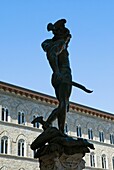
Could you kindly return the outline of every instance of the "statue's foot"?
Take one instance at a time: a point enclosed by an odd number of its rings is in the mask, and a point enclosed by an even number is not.
[[[41,123],[42,124],[42,128],[45,130],[49,127],[51,127],[51,124],[50,124],[46,121],[43,120],[43,116],[38,116],[40,117],[36,117],[31,123],[33,124],[37,122]]]

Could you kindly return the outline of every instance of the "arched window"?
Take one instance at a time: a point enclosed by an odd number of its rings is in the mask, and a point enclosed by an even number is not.
[[[81,126],[79,124],[76,128],[77,133],[77,137],[81,137],[82,135],[81,130]]]
[[[102,155],[101,160],[102,158],[102,168],[105,169],[106,169],[106,163],[107,165],[106,159],[106,155]]]
[[[23,111],[19,111],[18,114],[18,124],[25,124],[25,115]]]
[[[39,128],[39,122],[35,122],[37,123],[33,123],[33,127]],[[36,116],[34,114],[33,119],[33,120],[38,116]]]
[[[8,153],[8,138],[9,137],[5,136],[1,138],[1,153],[6,154]]]
[[[113,170],[114,170],[114,156],[112,159],[112,166]]]
[[[18,156],[25,156],[25,141],[22,139],[21,138],[18,142]]]
[[[89,129],[88,130],[88,138],[93,140],[93,132],[91,128]]]
[[[110,144],[114,144],[114,135],[112,134],[110,134]]]
[[[2,109],[2,113],[1,120],[4,121],[8,121],[8,108],[4,107]]]
[[[90,163],[91,167],[95,167],[95,157],[94,153],[90,153]]]
[[[99,131],[99,136],[100,142],[104,142],[104,132],[103,131]]]

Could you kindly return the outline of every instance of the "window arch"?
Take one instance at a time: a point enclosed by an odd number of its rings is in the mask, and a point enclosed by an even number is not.
[[[92,153],[90,153],[90,163],[91,167],[95,167],[95,155],[92,151]]]
[[[81,137],[82,136],[81,127],[79,124],[76,128],[77,136],[77,137]]]
[[[4,121],[8,121],[8,108],[6,107],[2,107],[2,111],[1,120]]]
[[[19,111],[18,114],[18,124],[25,124],[25,115],[24,111]]]
[[[18,156],[25,156],[25,141],[22,139],[21,138],[18,142]]]
[[[8,153],[8,137],[7,136],[3,136],[1,139],[1,153],[6,154]]]
[[[102,164],[102,168],[105,169],[107,168],[106,155],[104,153],[101,158]]]

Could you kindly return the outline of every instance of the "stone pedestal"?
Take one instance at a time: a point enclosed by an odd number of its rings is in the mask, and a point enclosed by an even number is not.
[[[35,156],[35,158],[39,158],[40,168],[40,170],[81,170],[85,168],[85,162],[82,158],[86,155],[85,154],[90,152],[90,149],[94,149],[94,148],[93,144],[89,143],[86,139],[79,138],[77,139],[73,139],[73,138],[62,133],[56,128],[54,127],[49,127],[41,134],[35,139],[31,145],[31,149],[36,151]]]
[[[40,170],[81,170],[85,168],[85,161],[82,159],[83,155],[84,154],[79,153],[72,155],[68,155],[64,154],[64,153],[60,156],[58,152],[55,152],[51,153],[47,155],[41,156],[39,159],[40,166]]]

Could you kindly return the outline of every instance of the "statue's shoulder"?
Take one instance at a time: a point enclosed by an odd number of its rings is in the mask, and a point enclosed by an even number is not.
[[[47,51],[48,49],[52,44],[52,39],[45,39],[47,40],[43,41],[41,45],[44,51]]]
[[[46,40],[42,42],[42,44],[47,43],[51,43],[52,41],[52,39],[46,39]]]

